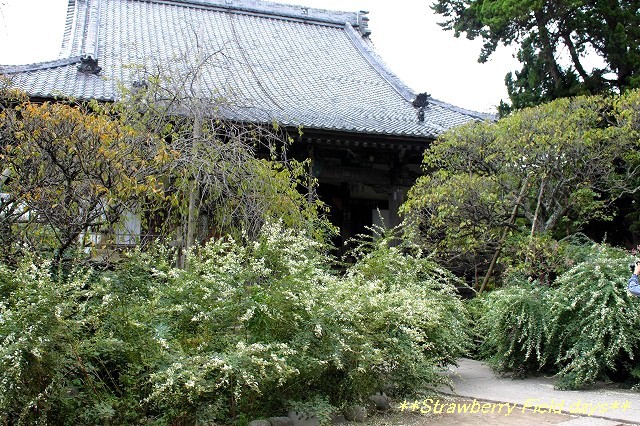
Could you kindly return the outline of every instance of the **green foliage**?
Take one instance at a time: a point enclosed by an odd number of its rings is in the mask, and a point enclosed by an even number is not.
[[[325,398],[316,396],[305,401],[294,401],[289,404],[294,413],[303,418],[314,417],[318,419],[319,426],[327,426],[332,424],[332,416],[337,410],[337,408],[329,403],[327,398]]]
[[[8,96],[0,102],[9,102],[11,107],[0,111],[0,166],[2,173],[0,180],[0,192],[4,193],[0,200],[0,256],[15,263],[19,249],[53,253],[60,259],[75,244],[86,245],[89,232],[112,231],[122,224],[124,212],[149,209],[156,203],[165,200],[157,179],[166,162],[164,157],[168,156],[163,145],[148,142],[156,140],[148,135],[138,133],[125,123],[111,117],[105,109],[91,103],[82,105],[59,103],[36,104],[24,99],[19,102],[12,102],[11,94],[0,91],[0,96]]]
[[[243,231],[255,238],[265,222],[281,220],[288,226],[301,230],[313,230],[315,237],[322,238],[331,233],[331,225],[323,218],[324,206],[313,194],[318,182],[309,174],[309,160],[298,161],[290,157],[289,149],[294,140],[276,123],[262,124],[234,121],[221,118],[220,110],[237,108],[234,100],[219,96],[205,99],[199,98],[190,85],[199,79],[199,68],[211,66],[217,60],[211,56],[195,58],[191,56],[175,59],[184,62],[182,72],[169,71],[165,64],[159,64],[156,70],[142,69],[135,70],[146,85],[135,89],[122,87],[122,100],[111,107],[120,119],[141,133],[158,137],[157,144],[166,145],[171,157],[168,167],[161,175],[164,189],[171,199],[166,207],[172,231],[182,235],[185,250],[214,236],[231,234],[238,239]]]
[[[629,255],[622,250],[597,245],[591,258],[587,261],[579,264],[558,278],[549,307],[548,324],[550,341],[557,352],[556,364],[560,367],[558,387],[577,388],[592,384],[596,381],[618,370],[617,375],[628,376],[630,371],[636,364],[635,356],[640,352],[640,313],[637,306],[638,302],[627,290]]]
[[[446,381],[437,372],[463,354],[468,346],[466,311],[452,288],[455,279],[412,247],[389,247],[387,237],[356,247],[358,261],[342,276],[332,271],[326,248],[316,241],[278,224],[265,226],[257,239],[235,240],[229,237],[213,240],[190,257],[186,270],[173,269],[168,251],[152,255],[135,252],[112,272],[76,267],[52,269],[47,263],[24,261],[15,272],[0,267],[0,384],[0,407],[5,422],[23,424],[38,422],[86,424],[104,423],[115,424],[151,423],[160,424],[242,422],[259,416],[283,414],[295,406],[325,419],[327,409],[361,401],[382,388],[400,394],[414,392],[427,384]]]
[[[317,183],[309,174],[309,162],[288,159],[287,149],[292,141],[285,133],[264,126],[224,122],[214,115],[196,120],[201,106],[196,99],[186,100],[184,105],[167,105],[156,100],[160,82],[144,90],[126,94],[123,101],[112,104],[65,102],[35,104],[3,80],[0,84],[0,239],[0,257],[15,264],[24,250],[53,254],[58,260],[72,252],[75,246],[87,248],[119,243],[116,235],[121,231],[128,215],[139,217],[146,234],[182,241],[185,248],[214,236],[230,234],[239,237],[243,229],[255,238],[264,222],[281,220],[290,228],[314,231],[314,237],[321,239],[331,234],[332,227],[323,216],[323,203],[303,191],[313,191]],[[193,114],[175,113],[178,106]],[[209,105],[209,111],[216,111],[215,105]]]
[[[447,260],[465,255],[483,259],[491,256],[500,245],[503,233],[531,235],[533,245],[538,236],[545,235],[556,239],[578,232],[591,220],[612,220],[612,203],[624,194],[633,193],[638,186],[638,125],[640,92],[634,91],[619,98],[585,97],[557,100],[548,104],[520,111],[497,122],[473,123],[450,130],[426,151],[423,163],[428,174],[419,178],[409,192],[406,203],[402,207],[402,212],[411,218],[423,243]]]
[[[590,93],[579,80],[575,74],[568,70],[560,70],[558,79],[549,73],[547,59],[540,55],[534,39],[524,39],[517,54],[517,59],[522,65],[522,70],[508,73],[505,78],[508,93],[512,105],[503,104],[499,112],[501,116],[506,116],[512,111],[543,104],[558,98],[580,95],[586,95]]]
[[[512,236],[506,244],[507,248],[505,250],[508,254],[502,261],[508,265],[504,273],[506,282],[510,282],[515,277],[525,277],[529,280],[534,280],[543,285],[551,285],[556,278],[577,264],[586,260],[592,255],[594,242],[582,234],[575,234],[557,241],[548,234],[527,235],[520,233]]]
[[[476,326],[477,334],[485,338],[480,349],[480,354],[488,359],[494,368],[501,372],[512,372],[517,376],[522,376],[532,372],[538,371],[544,367],[547,361],[547,356],[545,344],[547,339],[546,330],[546,316],[548,312],[549,300],[549,290],[545,287],[530,284],[525,281],[490,293],[482,298],[482,316]]]
[[[145,418],[145,407],[137,397],[145,389],[149,365],[157,365],[161,358],[160,347],[154,339],[152,329],[140,320],[146,316],[147,305],[143,282],[122,281],[123,277],[116,273],[101,274],[88,268],[73,267],[69,270],[51,267],[50,263],[25,260],[11,275],[4,273],[0,310],[0,408],[9,424],[34,424],[44,420],[56,424],[91,424],[97,421],[123,424]]]
[[[636,377],[636,357],[640,350],[640,313],[637,300],[627,292],[629,254],[621,250],[602,245],[592,245],[587,256],[583,246],[566,252],[580,261],[564,272],[548,287],[511,274],[509,286],[493,292],[482,299],[481,318],[478,325],[479,333],[486,336],[481,352],[500,370],[523,374],[541,371],[557,373],[557,387],[574,389],[592,385],[598,380],[610,378],[621,380]]]
[[[469,39],[481,38],[484,43],[478,60],[484,63],[500,44],[519,46],[517,57],[523,66],[521,70],[507,75],[506,81],[513,108],[519,109],[544,103],[557,98],[586,94],[599,94],[605,92],[620,93],[630,88],[638,88],[640,83],[640,22],[637,13],[640,5],[637,0],[621,2],[573,0],[515,1],[507,0],[437,0],[432,8],[446,19],[441,25],[448,30],[454,30],[456,38],[464,32]],[[604,67],[586,68],[594,55],[604,62]],[[502,111],[512,109],[503,104]]]
[[[347,272],[347,279],[356,281],[356,287],[367,289],[373,286],[381,286],[384,291],[385,302],[379,305],[391,304],[391,312],[405,312],[400,318],[388,318],[388,322],[401,329],[421,331],[420,340],[427,345],[430,361],[441,365],[453,363],[467,351],[469,318],[463,304],[458,300],[454,285],[464,286],[464,283],[447,270],[441,267],[422,251],[419,246],[396,237],[393,230],[384,232],[378,228],[375,236],[369,241],[364,241],[352,252],[357,261]],[[395,346],[395,340],[381,342],[381,345]],[[389,330],[390,324],[380,324],[383,330]],[[406,305],[412,298],[412,294],[415,299],[411,305]],[[393,240],[397,244],[389,244]],[[427,364],[424,369],[429,370]],[[385,336],[386,332],[379,335]]]

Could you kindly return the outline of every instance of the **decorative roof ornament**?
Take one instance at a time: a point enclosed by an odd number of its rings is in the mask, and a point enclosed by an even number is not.
[[[102,69],[98,64],[98,60],[89,55],[85,55],[80,58],[80,64],[77,68],[79,72],[86,74],[91,74],[98,75]]]
[[[98,64],[98,54],[99,36],[100,20],[101,0],[84,0],[86,5],[86,11],[84,17],[84,31],[82,35],[81,47],[82,47],[80,58],[81,63],[78,67],[78,71],[84,74],[99,74],[102,68]]]
[[[429,101],[430,95],[425,92],[416,95],[416,97],[412,103],[414,107],[418,109],[418,121],[424,122],[425,116],[424,112],[426,107],[429,105]]]
[[[361,10],[358,14],[357,18],[358,22],[358,26],[359,30],[363,37],[368,37],[372,32],[369,28],[368,24],[369,20],[369,19],[366,15],[370,12],[368,11]]]
[[[147,79],[141,78],[143,79],[136,80],[132,82],[132,88],[135,90],[147,89],[148,88],[148,84],[146,80]]]

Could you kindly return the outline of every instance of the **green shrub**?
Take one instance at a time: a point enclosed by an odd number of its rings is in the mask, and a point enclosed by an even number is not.
[[[0,410],[9,424],[32,424],[44,421],[55,424],[88,424],[99,422],[124,424],[145,418],[145,408],[140,406],[139,394],[145,387],[146,371],[154,366],[160,350],[154,342],[147,320],[147,303],[131,282],[123,283],[119,275],[111,273],[100,274],[89,268],[74,266],[68,270],[52,267],[50,263],[27,260],[21,264],[8,281],[5,273],[0,314]]]
[[[520,280],[524,277],[544,285],[552,285],[556,278],[577,264],[586,260],[592,255],[594,242],[582,234],[575,234],[557,241],[550,234],[532,235],[527,231],[526,233],[517,233],[510,238],[505,251],[507,255],[503,260],[508,266],[503,280],[507,283]]]
[[[0,404],[0,423],[19,424],[45,423],[62,424],[151,424],[240,423],[255,417],[285,414],[291,407],[301,407],[326,419],[327,409],[362,401],[381,389],[412,394],[425,385],[445,381],[438,373],[441,367],[454,362],[468,347],[466,310],[452,289],[453,278],[412,247],[390,247],[384,238],[357,248],[357,262],[343,275],[331,270],[334,260],[320,243],[276,224],[265,226],[257,241],[216,240],[190,254],[186,270],[172,269],[167,252],[155,257],[135,251],[111,272],[75,266],[62,272],[41,261],[26,261],[15,271],[0,267]]]
[[[477,334],[484,337],[480,350],[480,355],[488,359],[493,368],[501,372],[513,372],[517,378],[544,368],[547,361],[545,323],[549,305],[549,291],[547,287],[525,282],[520,282],[490,293],[481,300],[483,316],[476,325]]]
[[[229,416],[250,412],[275,412],[285,409],[286,400],[300,400],[301,396],[324,398],[335,407],[361,401],[386,386],[394,386],[398,392],[411,392],[426,384],[444,380],[437,373],[440,366],[454,362],[468,347],[467,325],[464,307],[454,293],[451,276],[417,253],[403,253],[399,247],[389,248],[386,238],[358,248],[358,260],[342,278],[329,270],[333,261],[318,243],[279,226],[266,226],[256,242],[244,244],[228,239],[213,241],[192,258],[187,271],[167,274],[162,316],[170,320],[164,329],[166,339],[175,342],[182,356],[206,360],[212,352],[223,362],[205,376],[198,374],[206,369],[201,365],[190,367],[181,361],[181,368],[194,370],[194,376],[201,378],[203,393],[191,396],[192,412],[208,399],[212,388],[228,402]],[[166,397],[165,386],[184,386],[195,379],[183,370],[178,380],[174,373],[161,372],[154,376],[154,391],[149,401],[165,409],[174,398]],[[252,348],[261,350],[246,356],[246,361],[238,361],[238,357]],[[187,404],[183,399],[171,410],[177,410]]]
[[[577,265],[558,278],[557,287],[552,296],[548,317],[549,339],[551,345],[557,353],[555,361],[559,369],[559,379],[558,386],[564,388],[579,388],[593,384],[596,380],[605,378],[616,370],[618,374],[629,376],[637,361],[633,356],[640,353],[640,311],[637,298],[630,295],[627,290],[629,256],[623,250],[603,246],[594,246],[594,253],[590,259]]]
[[[635,367],[640,349],[640,311],[637,300],[627,292],[629,255],[625,251],[594,243],[587,248],[581,244],[568,247],[565,251],[581,261],[563,273],[549,286],[532,282],[512,271],[509,279],[513,284],[493,292],[481,300],[481,319],[477,322],[478,334],[486,336],[480,352],[497,370],[513,372],[517,375],[540,371],[557,373],[559,388],[580,388],[594,384],[597,380],[610,378],[629,379],[638,376]]]
[[[401,391],[410,392],[420,386],[421,382],[437,382],[443,379],[437,372],[437,367],[454,363],[469,350],[471,341],[469,316],[464,305],[456,294],[455,284],[463,285],[464,283],[423,254],[419,247],[404,241],[394,240],[394,233],[390,232],[367,241],[362,241],[353,254],[357,262],[347,271],[346,282],[354,282],[348,291],[354,303],[369,301],[374,302],[366,307],[367,321],[374,327],[372,336],[378,347],[383,348],[385,364],[396,364],[387,379]],[[364,298],[358,300],[358,294],[365,294]],[[393,239],[398,245],[389,244]]]
[[[301,418],[313,417],[312,416],[317,418],[319,426],[326,426],[332,424],[332,416],[337,410],[337,408],[329,403],[327,398],[316,396],[312,398],[308,398],[304,401],[293,401],[289,403],[291,410],[299,416],[305,416]]]

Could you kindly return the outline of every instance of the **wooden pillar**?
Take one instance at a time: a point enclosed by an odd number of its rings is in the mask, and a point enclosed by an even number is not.
[[[342,210],[341,227],[340,231],[342,239],[343,245],[344,246],[348,239],[352,237],[351,205],[351,188],[349,183],[344,182],[341,184],[342,194]]]
[[[315,195],[314,178],[315,180],[314,169],[315,161],[314,154],[314,150],[311,140],[308,141],[310,145],[308,149],[307,157],[309,160],[309,174],[307,186],[307,200],[308,204],[312,204],[315,200]]]
[[[390,174],[391,188],[388,201],[389,207],[389,227],[392,228],[398,226],[402,221],[399,213],[399,209],[405,200],[406,191],[406,187],[402,185],[404,180],[402,176],[406,174],[405,165],[405,154],[406,150],[402,149],[398,154],[398,157],[394,159],[390,165]]]
[[[389,227],[395,227],[401,223],[401,218],[398,213],[400,206],[404,203],[405,197],[405,191],[403,187],[397,186],[392,186],[391,191],[389,195]]]

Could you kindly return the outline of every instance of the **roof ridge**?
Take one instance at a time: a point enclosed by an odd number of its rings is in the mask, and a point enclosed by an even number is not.
[[[356,47],[365,58],[382,77],[408,102],[413,102],[416,98],[417,94],[408,86],[390,69],[386,63],[371,46],[360,37],[354,28],[348,22],[346,25],[347,34]],[[477,119],[490,120],[495,120],[495,116],[491,114],[474,111],[455,106],[446,102],[435,99],[428,95],[429,103],[437,104],[442,107]]]
[[[456,106],[452,104],[429,97],[429,102],[459,113],[472,117],[480,119],[494,121],[497,119],[495,114],[487,113],[480,112],[471,110]]]
[[[73,35],[75,31],[76,13],[77,13],[76,8],[77,3],[76,0],[68,0],[67,10],[66,14],[65,23],[65,27],[62,41],[60,49],[59,58],[64,58],[69,56],[72,50],[72,46],[74,38]]]
[[[74,57],[63,58],[50,61],[39,62],[30,64],[16,65],[0,65],[0,74],[11,74],[49,69],[72,65],[81,62],[81,56],[72,56]]]
[[[346,32],[349,38],[358,50],[367,61],[394,89],[398,93],[408,102],[412,102],[416,96],[415,92],[404,83],[400,79],[388,66],[377,53],[359,34],[348,21],[345,25]]]
[[[143,0],[154,3],[175,4],[198,7],[203,7],[243,13],[265,15],[276,17],[295,19],[318,23],[325,23],[337,25],[344,25],[345,22],[349,22],[354,26],[359,26],[361,21],[360,16],[361,12],[336,11],[291,4],[279,3],[261,0]]]
[[[81,56],[85,57],[89,57],[93,59],[97,59],[98,53],[100,18],[100,14],[101,0],[86,0],[87,4],[87,9],[85,17],[84,32],[84,36],[82,42]]]

